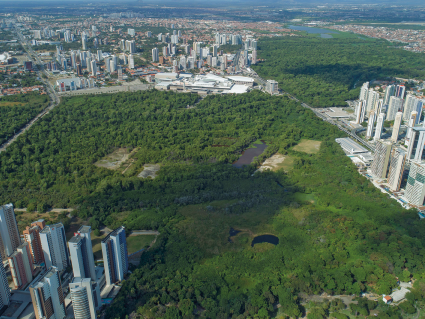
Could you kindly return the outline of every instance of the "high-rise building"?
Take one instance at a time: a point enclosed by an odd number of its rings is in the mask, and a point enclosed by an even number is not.
[[[32,281],[34,272],[32,259],[28,242],[23,242],[17,249],[8,259],[10,269],[13,281],[16,289],[21,289],[23,288]]]
[[[75,319],[97,319],[96,312],[101,306],[101,303],[99,287],[97,283],[89,278],[83,278],[75,277],[73,282],[69,284],[70,293],[73,306],[74,313]]]
[[[0,254],[0,313],[2,313],[4,308],[5,308],[9,305],[10,295],[10,289],[8,283],[7,275],[3,265],[3,261]]]
[[[394,123],[392,133],[391,140],[394,144],[395,143],[398,141],[399,132],[402,120],[403,113],[401,112],[397,112]]]
[[[403,85],[397,85],[396,88],[395,92],[395,96],[402,99],[404,98],[405,90],[405,86]]]
[[[368,97],[369,86],[369,82],[364,82],[362,86],[360,91],[359,100],[364,100],[366,101]]]
[[[412,127],[411,135],[410,136],[408,146],[407,156],[408,160],[410,160],[418,162],[425,160],[425,154],[424,150],[425,142],[425,127]]]
[[[44,227],[44,228],[40,233],[40,238],[42,246],[46,268],[55,267],[60,271],[61,271],[67,268],[69,264],[69,259],[68,252],[66,244],[66,240],[64,227],[62,223],[50,225]]]
[[[87,37],[84,33],[82,36],[82,48],[83,50],[87,50]]]
[[[381,139],[381,138],[383,127],[384,122],[385,118],[385,113],[380,113],[377,120],[377,124],[375,130],[374,140],[376,141]]]
[[[13,205],[12,203],[0,206],[0,254],[3,260],[7,260],[7,257],[13,254],[13,253],[20,244],[21,243],[18,229],[15,215]]]
[[[49,318],[62,319],[66,318],[65,303],[60,278],[59,270],[55,267],[51,267],[48,271],[35,282],[30,285],[29,289],[36,319],[45,319]]]
[[[73,236],[68,243],[69,244],[69,248],[74,277],[89,278],[96,280],[94,257],[92,248],[91,235],[91,226],[81,226],[78,232],[74,234],[74,238]]]
[[[418,116],[418,114],[416,111],[412,111],[409,119],[408,120],[408,127],[406,132],[405,141],[405,145],[408,145],[410,140],[411,134],[412,136],[412,131],[413,127],[415,127],[416,120]]]
[[[252,52],[252,57],[251,64],[254,64],[255,65],[257,61],[257,51],[255,48]]]
[[[134,64],[134,57],[131,53],[128,58],[128,68],[130,69],[134,69],[135,65]]]
[[[97,68],[96,61],[94,60],[92,61],[91,62],[91,68],[92,76],[96,76],[97,74]]]
[[[153,50],[152,48],[152,62],[158,62],[159,60],[159,53],[158,48],[154,48]]]
[[[369,139],[372,137],[374,125],[376,117],[376,114],[374,110],[372,110],[369,115],[367,130],[366,134],[366,138]]]
[[[97,50],[97,59],[100,63],[102,61],[103,57],[103,55],[102,50]]]
[[[123,80],[123,71],[121,66],[119,66],[118,69],[118,80],[121,81]]]
[[[40,231],[45,227],[45,223],[43,219],[42,219],[35,222],[31,223],[31,227],[27,226],[25,230],[23,231],[23,235],[24,241],[28,243],[33,262],[33,263],[38,264],[44,262],[44,256],[41,244],[40,235]]]
[[[366,107],[366,101],[364,100],[359,100],[356,109],[356,124],[360,124],[364,122]]]
[[[376,114],[378,114],[382,113],[383,109],[382,111],[383,105],[383,99],[377,99],[375,102],[375,104],[373,110],[374,110]]]
[[[404,105],[403,118],[404,120],[408,120],[410,118],[411,112],[416,111],[418,115],[419,113],[419,118],[417,118],[417,122],[414,124],[418,124],[420,119],[420,116],[422,112],[422,108],[423,104],[421,100],[410,94],[407,94],[406,99]]]
[[[384,105],[388,105],[391,97],[395,95],[395,87],[394,85],[390,85],[386,87],[384,98],[384,102],[383,100]]]
[[[395,117],[397,113],[403,109],[403,99],[396,97],[392,96],[391,98],[390,96],[390,100],[387,113],[387,120],[390,121],[395,120]]]
[[[411,164],[406,186],[405,195],[406,198],[410,204],[420,207],[423,206],[425,195],[425,162],[417,162],[413,161]]]
[[[101,243],[105,274],[106,281],[108,285],[114,284],[115,282],[122,281],[124,277],[128,270],[128,256],[126,240],[125,233],[125,228],[122,226],[113,231],[103,239]]]
[[[373,90],[374,89],[369,89],[368,94],[368,96],[366,104],[366,114],[369,115],[370,111],[372,111],[374,108],[375,104],[379,99],[379,93]]]
[[[278,92],[278,82],[274,80],[267,80],[266,85],[266,90],[268,93],[273,94]]]
[[[130,29],[129,27],[128,31],[128,35],[133,36],[135,36],[135,29]]]
[[[394,192],[399,191],[403,176],[404,170],[407,154],[404,150],[399,147],[392,149],[390,160],[390,166],[388,176],[388,183],[390,186],[390,190]]]
[[[373,162],[371,166],[372,175],[376,178],[381,179],[385,179],[387,176],[389,164],[389,160],[391,152],[392,144],[390,141],[378,140],[376,144]]]

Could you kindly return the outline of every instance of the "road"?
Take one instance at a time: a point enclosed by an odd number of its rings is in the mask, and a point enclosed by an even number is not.
[[[329,123],[338,127],[342,131],[370,150],[374,151],[375,147],[371,144],[359,137],[356,133],[360,129],[354,129],[350,130],[343,126],[339,123],[319,112],[314,108],[303,102],[299,100],[295,97],[288,93],[282,90],[283,93],[293,100],[300,102],[302,106],[311,110],[317,116],[323,120]],[[260,83],[265,87],[266,85],[266,81],[260,77],[253,71],[246,75],[252,76]]]
[[[28,58],[33,62],[33,68],[35,69],[40,80],[45,85],[46,91],[50,98],[50,105],[46,108],[17,132],[9,139],[0,146],[0,153],[6,150],[8,146],[12,144],[17,138],[29,129],[30,129],[32,125],[45,115],[49,113],[52,109],[58,105],[60,101],[59,97],[52,86],[48,80],[49,75],[45,69],[42,62],[23,36],[19,29],[14,25],[16,33],[18,37],[20,42],[24,48],[27,53]],[[42,74],[46,76],[48,79],[43,79]]]

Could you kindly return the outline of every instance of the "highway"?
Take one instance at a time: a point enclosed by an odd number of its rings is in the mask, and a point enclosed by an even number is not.
[[[46,108],[23,127],[18,130],[14,135],[0,146],[0,153],[6,150],[8,146],[12,144],[17,138],[29,129],[35,123],[41,118],[58,105],[60,101],[59,97],[48,80],[49,75],[46,70],[44,70],[43,62],[42,62],[23,36],[19,29],[14,25],[16,33],[18,37],[20,42],[24,48],[27,53],[28,59],[33,62],[33,67],[41,81],[45,85],[46,91],[50,98],[50,105]],[[45,80],[42,76],[43,73],[47,78]]]
[[[356,133],[357,131],[361,131],[361,129],[354,129],[350,130],[339,123],[319,112],[314,108],[303,102],[299,100],[295,97],[288,93],[282,90],[283,94],[287,95],[291,99],[301,103],[302,106],[311,110],[317,116],[323,120],[331,124],[337,126],[341,130],[371,151],[375,151],[375,147],[371,144],[359,137]],[[260,83],[265,87],[266,85],[266,81],[260,77],[258,75],[255,71],[250,72],[252,73],[246,74],[253,77]]]

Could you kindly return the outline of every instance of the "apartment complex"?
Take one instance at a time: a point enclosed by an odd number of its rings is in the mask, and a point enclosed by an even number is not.
[[[39,264],[44,262],[44,256],[40,238],[40,234],[41,230],[46,226],[44,220],[39,220],[32,223],[30,228],[28,225],[23,232],[24,241],[28,243],[33,261],[34,264]]]
[[[27,285],[32,281],[34,272],[33,267],[33,263],[29,245],[27,242],[22,243],[17,249],[8,259],[11,273],[14,284],[16,289],[21,289]]]
[[[7,260],[7,256],[8,257],[13,254],[13,253],[20,244],[21,243],[18,229],[15,215],[13,205],[11,204],[7,204],[0,207],[0,254],[3,260]]]
[[[128,257],[126,239],[125,232],[125,228],[122,226],[113,231],[107,236],[101,242],[104,265],[106,281],[108,285],[114,284],[115,282],[122,281],[124,277],[128,270]]]
[[[92,248],[91,235],[91,226],[82,226],[76,234],[72,237],[68,243],[71,259],[72,266],[74,274],[74,277],[89,278],[96,280],[94,257]]]
[[[43,230],[40,233],[40,239],[44,256],[45,263],[47,268],[55,266],[59,272],[67,268],[69,264],[69,260],[68,251],[66,244],[66,240],[64,227],[62,223],[57,224],[45,226]]]
[[[101,301],[99,288],[96,282],[91,280],[90,278],[82,278],[76,277],[69,285],[71,298],[73,305],[75,319],[96,319],[96,312],[101,306]]]

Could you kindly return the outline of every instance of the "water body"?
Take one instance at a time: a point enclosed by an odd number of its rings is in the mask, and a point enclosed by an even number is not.
[[[246,150],[242,153],[242,155],[237,161],[233,163],[233,166],[237,168],[241,168],[245,165],[248,165],[252,163],[254,158],[262,154],[267,147],[267,146],[263,141],[262,144],[253,144],[257,147],[255,148],[250,148]]]
[[[239,233],[241,232],[232,228],[230,228],[229,233],[228,241],[231,243],[233,242],[231,238],[231,237],[235,236]]]
[[[321,34],[321,37],[324,38],[333,38],[331,34],[336,34],[338,33],[330,30],[328,30],[319,28],[302,26],[296,26],[290,25],[289,28],[293,30],[302,31],[304,31],[313,34]]]
[[[254,238],[251,244],[252,248],[255,244],[260,243],[269,243],[275,245],[279,244],[279,238],[273,235],[262,235]]]

